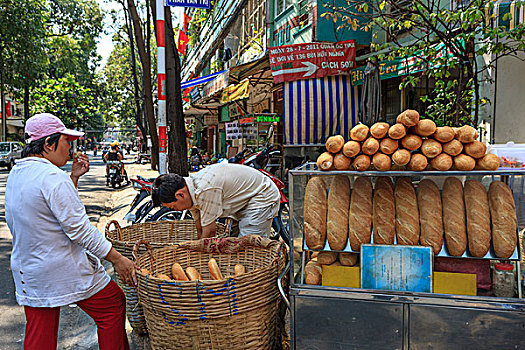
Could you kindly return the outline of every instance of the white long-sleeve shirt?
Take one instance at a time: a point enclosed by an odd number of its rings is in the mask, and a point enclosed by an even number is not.
[[[105,258],[111,249],[111,244],[96,227],[90,223],[83,204],[69,175],[44,158],[28,157],[17,162],[8,177],[5,198],[6,221],[13,237],[13,249],[11,257],[11,267],[16,289],[16,299],[19,304],[34,307],[53,307],[65,305],[89,298],[101,290],[109,283],[110,279],[99,259]]]

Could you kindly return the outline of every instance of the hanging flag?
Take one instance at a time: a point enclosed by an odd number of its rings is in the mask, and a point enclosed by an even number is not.
[[[184,55],[186,51],[189,40],[189,37],[181,30],[179,30],[179,31],[178,50],[180,54],[180,55]]]
[[[188,34],[188,30],[189,22],[191,21],[191,17],[188,14],[184,13],[183,30],[186,34]]]

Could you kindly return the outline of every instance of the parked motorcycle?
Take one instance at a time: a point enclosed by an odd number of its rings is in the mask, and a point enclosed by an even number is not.
[[[122,187],[122,183],[126,180],[126,185],[129,184],[128,176],[125,170],[122,176],[122,165],[120,161],[107,161],[108,171],[106,183],[107,186],[111,185],[111,187],[116,188],[118,184],[118,188]]]
[[[148,201],[144,203],[142,202],[151,195],[152,185],[154,178],[147,179],[139,175],[136,179],[130,179],[134,189],[138,191],[131,204],[130,208],[128,212],[124,217],[127,222],[136,223],[142,218],[147,207],[146,205]]]

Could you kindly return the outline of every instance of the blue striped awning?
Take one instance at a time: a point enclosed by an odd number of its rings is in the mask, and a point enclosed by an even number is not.
[[[219,75],[226,72],[228,70],[224,70],[219,72],[214,73],[201,77],[186,81],[181,83],[181,89],[183,90],[188,88],[194,86],[206,83],[214,79]]]
[[[284,143],[290,145],[316,144],[325,143],[329,136],[340,134],[347,140],[349,139],[349,131],[358,121],[359,91],[357,86],[352,86],[350,76],[329,76],[323,78],[285,82],[283,89],[283,115]]]

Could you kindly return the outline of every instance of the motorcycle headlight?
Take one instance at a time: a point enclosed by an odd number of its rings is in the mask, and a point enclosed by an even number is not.
[[[142,186],[138,183],[137,182],[133,182],[133,185],[134,189],[139,190],[140,190]]]

